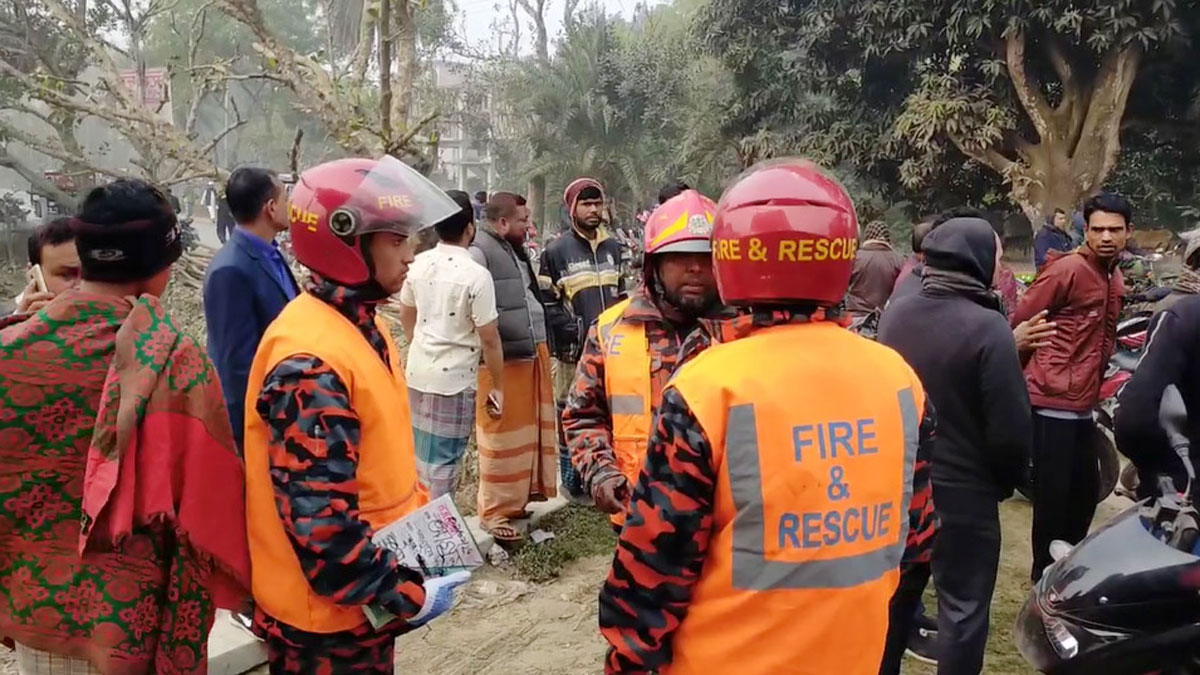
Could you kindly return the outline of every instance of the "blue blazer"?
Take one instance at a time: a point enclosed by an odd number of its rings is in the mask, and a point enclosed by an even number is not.
[[[244,402],[249,371],[259,343],[267,328],[298,290],[295,279],[288,273],[291,290],[280,282],[269,259],[256,247],[249,234],[236,227],[231,236],[214,257],[206,273],[203,292],[208,337],[207,348],[220,380],[234,435],[240,450],[244,432]]]

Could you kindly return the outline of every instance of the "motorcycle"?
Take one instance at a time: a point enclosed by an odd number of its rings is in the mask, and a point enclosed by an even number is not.
[[[178,218],[178,222],[180,233],[180,240],[185,251],[189,251],[195,248],[200,242],[200,238],[193,225],[193,218],[186,216]]]
[[[1112,357],[1102,383],[1100,393],[1101,401],[1096,410],[1096,422],[1110,440],[1115,438],[1114,423],[1119,392],[1131,378],[1139,362],[1148,338],[1148,331],[1152,313],[1148,311],[1142,311],[1118,324],[1117,335],[1117,348]],[[1115,488],[1116,495],[1135,500],[1138,483],[1137,468],[1130,462],[1120,469]]]
[[[1169,476],[1159,479],[1161,496],[1135,504],[1074,547],[1058,540],[1050,546],[1054,561],[1031,592],[1016,622],[1015,639],[1023,658],[1038,671],[1050,675],[1200,675],[1200,558],[1195,554],[1200,535],[1200,516],[1191,498],[1195,480],[1186,433],[1187,411],[1177,387],[1167,387],[1160,406],[1159,420],[1186,471],[1187,485],[1181,495]]]

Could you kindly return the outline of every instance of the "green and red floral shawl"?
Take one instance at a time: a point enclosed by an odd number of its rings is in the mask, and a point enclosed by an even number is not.
[[[51,652],[89,659],[100,671],[117,675],[149,673],[204,673],[207,667],[206,641],[216,607],[238,608],[249,592],[249,559],[245,528],[243,473],[213,368],[196,342],[180,333],[154,297],[120,298],[69,292],[35,315],[0,322],[0,639]]]

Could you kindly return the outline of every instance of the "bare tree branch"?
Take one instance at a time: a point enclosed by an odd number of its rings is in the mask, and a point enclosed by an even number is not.
[[[546,0],[516,0],[534,22],[536,34],[536,52],[540,63],[544,65],[549,62],[548,34],[545,17]],[[567,0],[567,7],[564,11],[564,18],[574,11],[572,3],[578,4],[576,0]]]
[[[96,165],[81,157],[75,156],[69,153],[61,146],[52,141],[21,130],[0,118],[0,135],[10,140],[15,141],[39,153],[89,171],[115,177],[122,177],[126,175],[122,172]]]
[[[511,58],[516,58],[519,54],[521,33],[520,12],[518,11],[521,7],[521,0],[509,0],[509,9],[513,23],[513,34],[509,49],[509,54]]]
[[[326,124],[337,143],[352,154],[373,155],[379,153],[379,145],[372,140],[365,121],[354,109],[354,103],[338,93],[338,88],[324,68],[309,58],[299,54],[276,39],[266,26],[255,0],[217,0],[225,12],[246,26],[256,38],[255,49],[267,62],[269,69],[277,72],[299,99],[301,109],[312,114]]]
[[[71,210],[75,208],[77,201],[75,197],[60,188],[42,173],[32,169],[9,153],[6,147],[0,147],[0,165],[13,171],[30,184],[31,192],[41,195],[54,201],[65,208]]]
[[[393,19],[397,26],[396,70],[398,93],[394,98],[389,123],[406,129],[411,117],[419,62],[417,50],[417,29],[415,24],[414,5],[407,0],[403,0],[393,7]],[[379,68],[384,68],[385,61],[381,53]],[[384,25],[381,18],[380,31],[387,30],[389,26]],[[389,129],[387,133],[390,139],[392,133]],[[387,66],[390,70],[390,60]]]
[[[236,106],[232,106],[235,112],[235,121],[229,124],[226,128],[219,132],[206,144],[200,148],[200,154],[206,156],[211,153],[226,136],[235,130],[245,125],[249,121],[242,118],[237,110]]]
[[[392,75],[392,44],[393,38],[390,34],[391,30],[391,0],[379,0],[379,27],[377,31],[378,42],[379,60],[380,115],[382,136],[385,146],[390,145],[392,134],[392,111],[393,97],[391,81]],[[408,0],[399,0],[403,3]]]
[[[296,133],[292,145],[289,157],[289,166],[294,180],[297,180],[299,176],[299,167],[301,144],[304,135],[304,131],[302,127],[297,127]]]
[[[1051,140],[1054,134],[1051,124],[1053,112],[1044,96],[1038,88],[1036,83],[1032,82],[1025,69],[1026,53],[1026,40],[1024,32],[1019,28],[1011,27],[1005,38],[1005,57],[1007,66],[1015,91],[1035,130],[1043,141]]]
[[[1050,61],[1063,87],[1063,97],[1058,107],[1060,111],[1066,106],[1073,104],[1078,93],[1078,83],[1073,65],[1070,61],[1061,42],[1056,35],[1050,34],[1043,40]]]
[[[1135,41],[1127,45],[1110,49],[1102,59],[1100,68],[1096,75],[1091,97],[1079,136],[1079,145],[1094,144],[1103,150],[1099,162],[1089,162],[1090,166],[1078,168],[1096,171],[1097,182],[1107,176],[1115,166],[1120,148],[1120,121],[1124,115],[1130,93],[1142,56],[1142,49]]]
[[[360,20],[358,41],[351,59],[351,68],[352,84],[361,85],[365,80],[371,54],[374,46],[371,39],[376,23],[375,15],[370,11],[371,7],[377,0],[371,0],[362,2],[362,12]]]
[[[563,18],[564,28],[569,31],[574,27],[574,16],[580,2],[580,0],[566,0],[564,7]]]
[[[993,147],[979,148],[968,143],[956,134],[948,134],[952,142],[962,153],[1001,174],[1007,176],[1018,164],[1005,156]]]
[[[400,150],[406,147],[415,137],[419,132],[435,120],[440,116],[440,112],[435,111],[429,114],[412,127],[409,131],[389,148],[389,155],[393,151]]]

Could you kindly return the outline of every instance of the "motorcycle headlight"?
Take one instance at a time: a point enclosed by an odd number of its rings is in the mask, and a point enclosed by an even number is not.
[[[1079,653],[1079,642],[1062,621],[1050,616],[1044,616],[1044,626],[1047,638],[1056,653],[1065,660],[1073,658]]]

